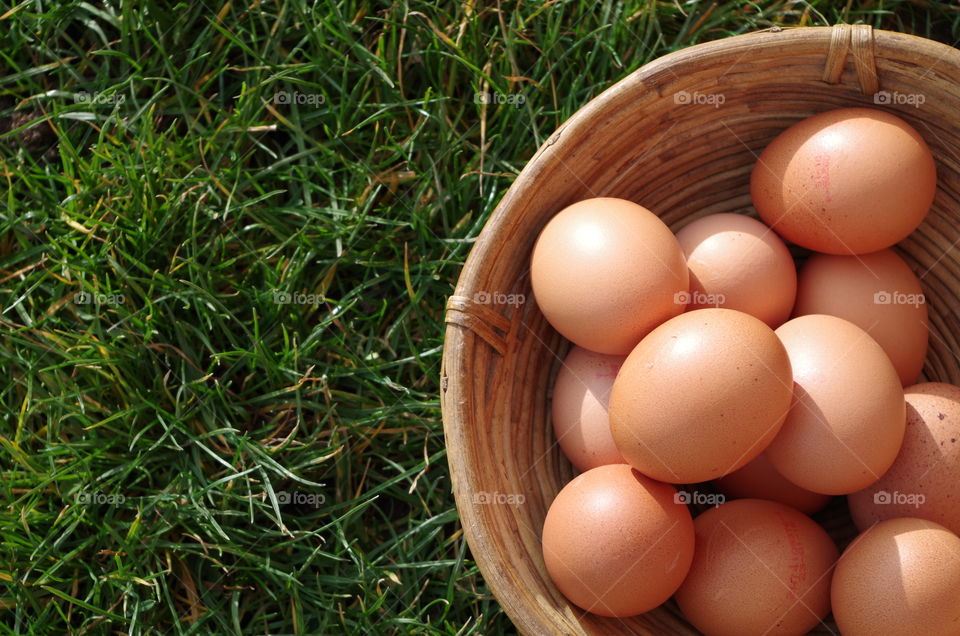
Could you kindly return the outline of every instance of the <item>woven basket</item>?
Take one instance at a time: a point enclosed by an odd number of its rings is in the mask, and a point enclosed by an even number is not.
[[[892,111],[913,125],[925,138],[938,162],[938,189],[929,219],[898,247],[923,283],[930,312],[931,339],[924,379],[960,382],[959,335],[960,250],[952,249],[960,237],[960,51],[922,38],[859,26],[839,25],[832,27],[773,29],[690,47],[647,64],[588,103],[559,128],[535,154],[496,208],[469,256],[446,310],[447,327],[441,379],[443,420],[454,491],[466,538],[486,581],[515,625],[525,634],[696,634],[671,601],[649,614],[622,620],[589,615],[567,601],[551,583],[542,559],[540,536],[548,505],[574,472],[557,445],[549,421],[550,388],[568,344],[547,324],[532,298],[528,274],[532,245],[547,220],[566,205],[588,197],[613,196],[635,201],[659,214],[674,231],[702,215],[724,212],[755,214],[749,196],[749,174],[759,152],[782,130],[805,117],[837,107],[866,106]],[[824,521],[841,546],[854,532],[841,497]]]

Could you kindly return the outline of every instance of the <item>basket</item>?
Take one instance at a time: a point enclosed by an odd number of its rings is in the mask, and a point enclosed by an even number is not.
[[[755,214],[749,195],[749,176],[757,155],[778,133],[797,121],[828,109],[866,105],[896,113],[923,134],[937,161],[938,188],[929,218],[898,248],[923,283],[930,312],[930,349],[922,378],[959,383],[960,250],[960,133],[960,51],[919,37],[857,26],[839,25],[833,27],[777,28],[690,47],[648,63],[589,102],[560,127],[533,156],[487,222],[465,264],[454,295],[448,300],[441,382],[443,421],[454,492],[466,539],[488,585],[518,629],[525,634],[696,634],[671,601],[649,613],[624,620],[590,615],[566,600],[550,581],[542,558],[540,536],[547,508],[561,487],[576,474],[555,442],[549,419],[550,388],[568,345],[544,319],[532,298],[528,274],[532,244],[549,218],[565,206],[587,197],[608,196],[630,199],[654,211],[675,231],[700,216],[723,212]],[[842,545],[855,531],[839,498],[826,526]]]

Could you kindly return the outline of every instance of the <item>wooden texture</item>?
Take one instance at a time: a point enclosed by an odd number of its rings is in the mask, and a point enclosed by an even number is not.
[[[886,109],[906,119],[925,137],[937,160],[939,185],[931,213],[921,227],[898,247],[923,283],[931,316],[931,339],[924,379],[959,382],[960,253],[954,243],[960,242],[960,52],[950,47],[910,35],[846,26],[767,30],[691,47],[650,62],[588,103],[559,128],[535,154],[492,214],[467,260],[448,308],[441,381],[443,420],[454,491],[467,541],[488,585],[520,631],[526,634],[695,634],[671,602],[650,613],[624,620],[597,617],[572,606],[551,584],[541,557],[540,532],[550,501],[574,473],[555,442],[549,419],[550,387],[568,344],[546,323],[533,301],[527,272],[532,244],[547,220],[566,205],[587,197],[612,196],[633,200],[656,212],[675,231],[700,216],[721,212],[756,214],[749,201],[749,175],[757,155],[777,133],[803,118],[837,107],[864,106]],[[840,497],[821,518],[842,547],[855,533]],[[510,294],[524,294],[526,302],[501,302]],[[832,624],[813,633],[837,633]]]

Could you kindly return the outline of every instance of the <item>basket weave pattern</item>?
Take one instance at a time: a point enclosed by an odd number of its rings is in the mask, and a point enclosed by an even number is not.
[[[549,391],[568,344],[548,325],[533,301],[528,275],[530,252],[540,230],[554,213],[576,201],[597,195],[632,199],[656,213],[675,231],[702,215],[724,212],[755,214],[749,198],[749,175],[758,154],[779,132],[797,121],[826,110],[850,106],[882,107],[905,119],[923,135],[937,160],[938,190],[928,219],[898,249],[920,278],[930,311],[930,348],[922,379],[960,383],[957,336],[960,328],[960,159],[960,51],[925,39],[859,26],[840,25],[833,27],[773,29],[691,47],[650,62],[594,99],[563,124],[534,155],[486,224],[463,269],[455,294],[447,303],[441,401],[454,492],[468,542],[487,583],[517,627],[525,634],[695,634],[671,602],[645,615],[621,620],[589,615],[567,601],[551,583],[541,556],[540,535],[548,505],[574,472],[557,445],[549,421]],[[845,514],[827,526],[835,537],[849,537],[854,529]],[[524,295],[525,303],[497,304],[495,294]],[[923,96],[920,104],[898,100],[905,95]]]

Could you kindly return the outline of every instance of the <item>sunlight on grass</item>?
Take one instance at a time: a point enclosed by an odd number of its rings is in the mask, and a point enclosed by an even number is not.
[[[451,493],[437,393],[445,300],[480,229],[518,171],[561,122],[604,89],[650,60],[691,44],[778,25],[863,22],[956,43],[960,13],[947,2],[637,2],[431,3],[279,1],[259,3],[19,3],[0,11],[0,365],[0,490],[0,629],[9,634],[99,633],[162,634],[512,633],[515,629],[485,587],[464,541]]]

